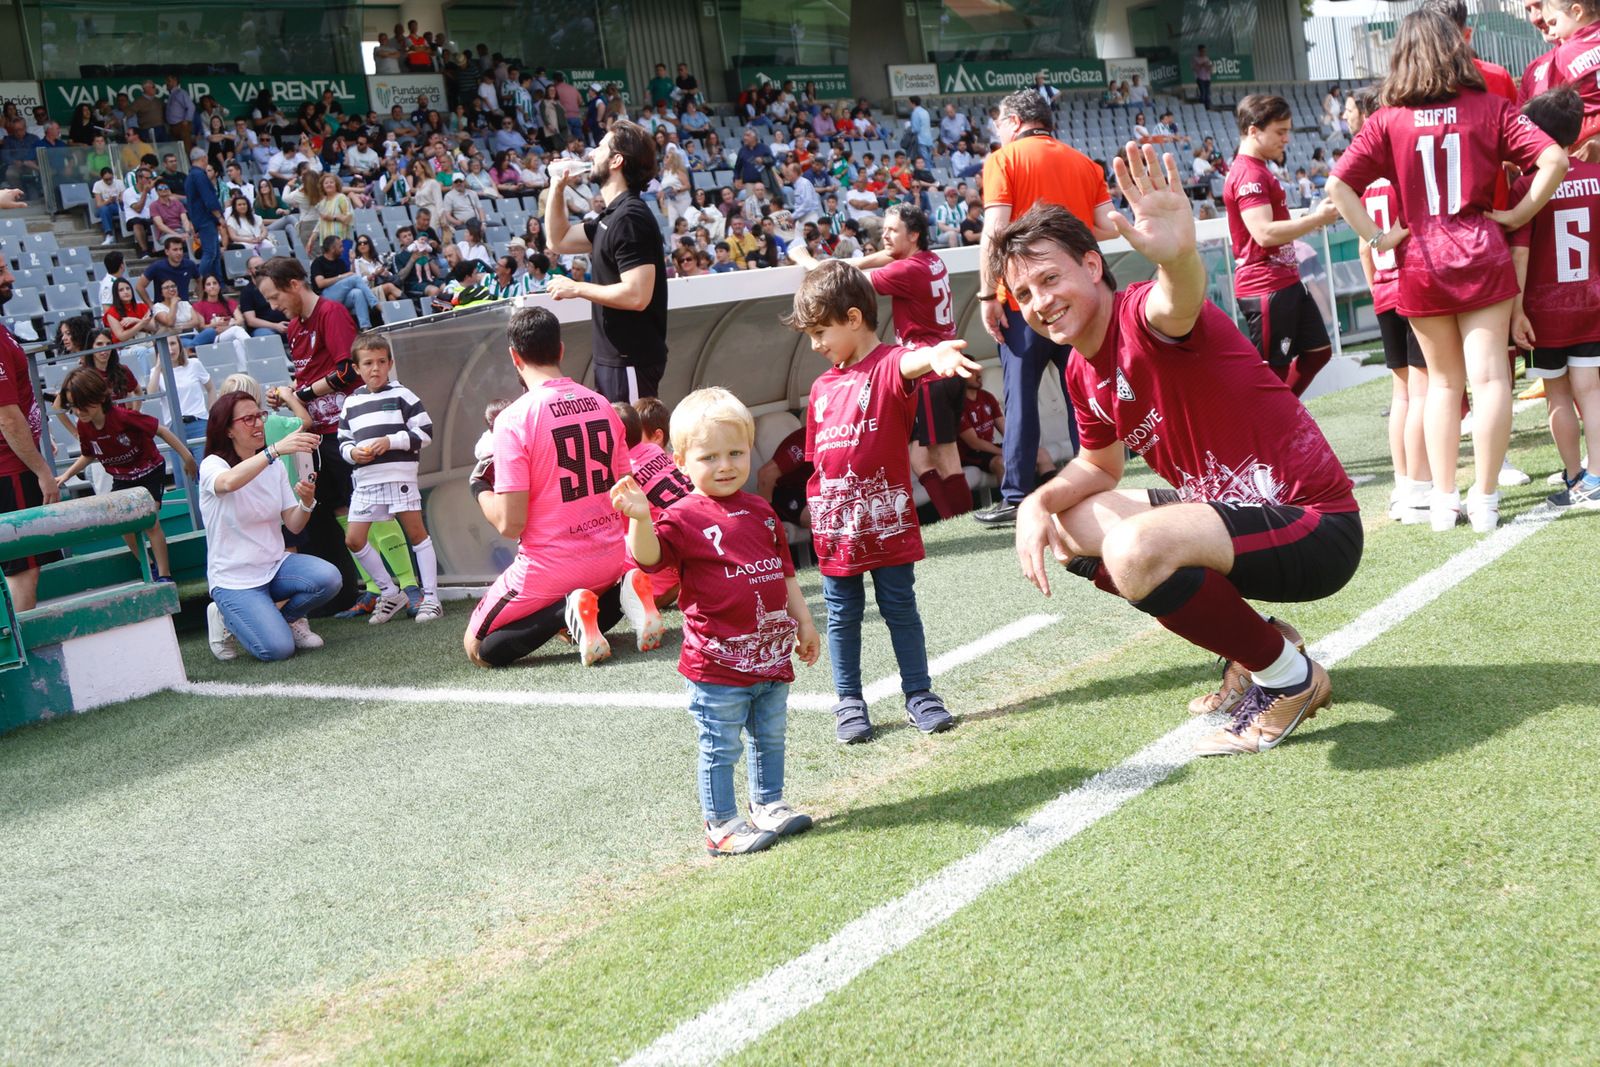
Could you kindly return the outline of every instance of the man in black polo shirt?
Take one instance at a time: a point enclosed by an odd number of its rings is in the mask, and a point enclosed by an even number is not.
[[[199,272],[197,264],[186,255],[184,237],[169,234],[162,243],[166,258],[150,263],[145,269],[135,286],[140,301],[149,305],[159,302],[160,286],[170,278],[177,284],[180,298],[184,300],[192,299],[192,283],[197,279]]]
[[[238,289],[238,306],[245,325],[253,337],[275,335],[285,339],[288,331],[288,318],[284,313],[274,308],[256,285],[264,262],[261,256],[251,256],[247,262],[247,272],[251,281]]]
[[[592,282],[578,282],[562,277],[553,278],[548,290],[555,299],[585,298],[593,305],[593,355],[596,389],[609,400],[632,403],[645,396],[657,396],[666,361],[666,277],[663,239],[656,219],[640,197],[656,171],[655,141],[637,123],[617,120],[592,153],[593,173],[601,183],[600,194],[606,206],[597,218],[574,227],[568,220],[565,192],[573,177],[559,171],[553,182],[546,222],[547,241],[554,254],[591,254]]]

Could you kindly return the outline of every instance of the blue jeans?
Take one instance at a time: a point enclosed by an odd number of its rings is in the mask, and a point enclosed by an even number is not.
[[[1004,501],[1013,505],[1021,502],[1034,487],[1040,436],[1039,395],[1042,377],[1047,367],[1053,365],[1057,368],[1056,385],[1064,390],[1064,375],[1070,347],[1056,345],[1027,326],[1021,313],[1007,308],[1007,325],[1002,332],[1005,342],[1000,347],[1003,376],[1003,402],[1006,430],[1002,444],[1004,467],[1001,490]],[[1078,432],[1069,401],[1068,406],[1070,440],[1075,453],[1078,446]]]
[[[96,210],[104,232],[108,236],[114,236],[117,231],[118,207],[115,203],[100,206]]]
[[[296,648],[289,624],[304,618],[314,609],[328,602],[341,590],[341,579],[338,568],[312,555],[287,554],[275,577],[265,585],[245,590],[211,589],[212,599],[218,606],[227,627],[249,654],[261,661],[278,661],[292,656]],[[280,599],[286,601],[281,610],[275,606]],[[219,536],[223,531],[212,531],[211,536]]]
[[[732,771],[741,753],[741,730],[749,734],[751,752],[747,764],[751,803],[766,804],[781,799],[783,787],[786,718],[789,683],[770,681],[744,687],[687,681],[690,712],[697,723],[699,748],[697,778],[703,815],[707,821],[720,823],[738,815]]]
[[[221,250],[218,229],[214,226],[195,225],[195,231],[201,243],[201,253],[198,265],[199,278],[213,277],[222,278]]]
[[[377,300],[365,281],[358,276],[353,276],[334,283],[320,291],[320,296],[342,304],[351,311],[361,329],[366,330],[371,328],[371,313],[377,306]]]
[[[871,570],[874,594],[880,614],[888,628],[899,671],[902,691],[907,695],[930,689],[925,638],[916,602],[914,564],[908,563]],[[863,696],[860,665],[861,627],[865,606],[864,575],[837,577],[823,575],[823,594],[828,609],[827,639],[835,690],[839,698]]]
[[[192,348],[198,346],[216,343],[217,333],[216,328],[206,327],[191,334],[182,335],[180,339],[184,345]]]

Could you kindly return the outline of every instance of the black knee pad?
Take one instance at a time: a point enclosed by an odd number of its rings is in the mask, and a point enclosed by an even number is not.
[[[1206,569],[1198,566],[1181,568],[1151,591],[1144,599],[1130,602],[1133,607],[1157,618],[1172,614],[1185,605],[1199,590],[1205,581]]]

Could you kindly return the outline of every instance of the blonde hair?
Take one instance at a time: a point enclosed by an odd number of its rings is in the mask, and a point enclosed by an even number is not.
[[[241,372],[229,375],[221,384],[219,395],[234,392],[244,392],[250,394],[259,407],[263,402],[263,390],[259,381],[252,376]]]
[[[744,432],[747,442],[753,446],[755,438],[754,419],[747,407],[732,392],[720,387],[708,387],[697,390],[686,397],[673,410],[670,421],[670,437],[674,453],[685,455],[704,427],[714,424],[736,425]]]

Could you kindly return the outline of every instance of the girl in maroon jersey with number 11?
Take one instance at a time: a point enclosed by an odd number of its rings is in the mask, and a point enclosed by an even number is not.
[[[1468,377],[1473,385],[1475,476],[1465,509],[1476,531],[1487,532],[1499,525],[1498,475],[1509,443],[1512,395],[1505,349],[1517,284],[1505,230],[1523,227],[1553,195],[1568,167],[1567,153],[1503,99],[1488,94],[1463,36],[1450,18],[1425,9],[1403,19],[1392,53],[1390,74],[1379,91],[1380,109],[1365,124],[1335,169],[1326,189],[1344,219],[1375,251],[1384,252],[1406,241],[1400,269],[1398,309],[1417,333],[1429,376],[1423,435],[1434,484],[1429,511],[1434,530],[1452,529],[1462,511],[1455,478],[1459,448],[1461,398]],[[1360,193],[1382,176],[1392,179],[1406,225],[1381,232],[1362,204]],[[1538,173],[1522,200],[1506,211],[1493,210],[1493,196],[1503,160]]]

